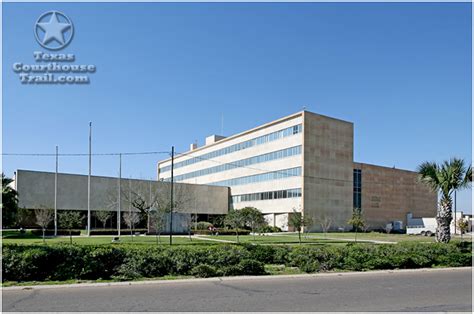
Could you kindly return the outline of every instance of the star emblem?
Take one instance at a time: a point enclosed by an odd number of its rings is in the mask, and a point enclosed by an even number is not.
[[[51,11],[43,14],[38,20],[36,24],[35,31],[36,38],[39,44],[45,48],[53,50],[57,50],[65,47],[69,42],[72,38],[73,32],[73,27],[72,23],[68,17],[61,13],[56,11]],[[40,38],[41,32],[37,31],[40,29],[44,32],[43,39]],[[47,20],[47,15],[51,15],[48,22],[42,21],[43,20]],[[66,40],[65,38],[65,33],[69,30],[68,35]],[[60,21],[59,17],[60,15],[65,22]]]

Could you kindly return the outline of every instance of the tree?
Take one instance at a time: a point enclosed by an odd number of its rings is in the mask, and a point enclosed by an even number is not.
[[[18,195],[17,191],[12,188],[10,184],[14,181],[10,178],[6,177],[4,173],[2,173],[2,200],[1,204],[2,218],[2,222],[3,226],[8,226],[10,227],[14,225],[16,221],[16,217],[18,208]]]
[[[332,224],[332,219],[329,215],[323,214],[322,214],[317,218],[318,220],[320,225],[326,239],[327,232],[330,228]]]
[[[53,220],[54,214],[54,210],[50,209],[43,208],[39,209],[36,209],[35,212],[36,224],[37,224],[42,228],[43,242],[44,244],[45,242],[45,233],[48,226],[51,222]]]
[[[352,225],[355,232],[355,242],[357,242],[357,232],[365,226],[365,222],[363,217],[362,210],[361,208],[355,208],[354,207],[353,212],[351,219],[347,222],[350,225]]]
[[[184,214],[183,216],[182,214],[181,224],[184,229],[188,232],[189,240],[192,241],[192,226],[194,219],[194,214]]]
[[[161,241],[161,240],[160,236],[162,231],[165,227],[166,219],[166,211],[160,208],[155,208],[150,211],[149,218],[149,223],[155,228],[155,232],[157,243],[158,245]]]
[[[245,207],[239,210],[243,216],[245,221],[244,223],[247,227],[251,228],[253,235],[254,241],[255,239],[255,231],[258,227],[263,225],[266,223],[263,215],[261,211],[256,208],[252,207]]]
[[[437,225],[436,232],[436,242],[448,243],[451,240],[450,227],[452,220],[452,193],[457,190],[461,190],[470,186],[472,181],[472,170],[471,166],[467,167],[463,159],[453,158],[448,161],[444,161],[441,165],[434,162],[423,162],[418,168],[419,178],[421,182],[425,184],[435,192],[441,195],[436,216]]]
[[[95,217],[102,223],[104,229],[106,226],[107,221],[111,218],[111,212],[109,211],[104,210],[100,210],[94,212]]]
[[[293,208],[293,213],[290,215],[289,220],[289,226],[293,227],[298,233],[299,241],[300,245],[301,243],[301,232],[303,228],[310,226],[314,223],[311,217],[309,216],[304,215],[300,212]]]
[[[62,228],[67,229],[69,232],[70,242],[72,245],[72,229],[75,228],[79,227],[82,222],[83,218],[82,214],[78,211],[66,211],[64,212],[60,212],[59,215],[59,223],[61,227]]]
[[[457,225],[461,233],[461,241],[463,238],[463,234],[469,231],[469,221],[466,219],[460,218],[457,223]]]
[[[132,240],[133,242],[133,233],[134,227],[140,220],[140,214],[134,211],[128,211],[130,212],[126,212],[123,214],[123,218],[128,227],[129,227]]]
[[[230,210],[226,216],[225,219],[225,224],[228,225],[235,230],[237,238],[237,242],[239,243],[239,229],[243,228],[245,225],[246,219],[245,217],[240,210]]]
[[[16,225],[23,228],[32,223],[34,223],[35,218],[35,214],[33,210],[28,209],[20,207],[17,211],[16,218]]]

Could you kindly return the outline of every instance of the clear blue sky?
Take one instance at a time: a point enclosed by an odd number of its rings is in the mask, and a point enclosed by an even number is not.
[[[215,4],[143,3],[139,4],[57,3],[38,4],[6,3],[3,7],[3,149],[5,153],[53,153],[56,143],[64,153],[88,152],[88,122],[93,121],[93,152],[165,151],[175,144],[177,151],[184,151],[196,139],[201,146],[207,135],[220,133],[222,113],[224,117],[224,135],[230,135],[300,110],[305,106],[308,110],[354,122],[355,128],[355,161],[413,170],[424,160],[441,161],[455,155],[471,162],[471,3],[443,4],[387,3],[377,4],[317,3],[295,4]],[[32,51],[43,50],[34,39],[33,26],[39,15],[50,10],[62,11],[73,20],[76,35],[64,52],[76,54],[76,63],[95,64],[99,70],[91,76],[91,84],[83,86],[23,86],[12,69],[13,62],[34,63]],[[134,156],[123,159],[123,175],[139,178],[155,178],[156,161],[166,156]],[[4,171],[10,176],[16,168],[54,171],[54,157],[3,157]],[[94,157],[92,174],[117,176],[118,161],[116,157]],[[71,157],[60,159],[60,172],[87,173],[87,157]],[[470,194],[464,191],[459,198],[458,209],[471,210]]]

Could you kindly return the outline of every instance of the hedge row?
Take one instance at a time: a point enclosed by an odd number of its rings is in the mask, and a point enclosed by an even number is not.
[[[34,235],[38,236],[42,236],[43,234],[43,233],[42,229],[32,229],[31,232]],[[58,229],[57,231],[57,235],[65,235],[69,236],[69,230],[62,229]],[[46,230],[45,231],[45,235],[48,236],[53,236],[54,234],[54,229],[48,229]],[[71,230],[71,235],[76,236],[81,234],[81,230]]]
[[[193,234],[204,235],[213,235],[217,232],[219,236],[220,235],[236,235],[236,230],[234,229],[218,228],[217,227],[215,231],[205,230],[194,229],[192,230]],[[251,231],[246,229],[238,229],[238,234],[241,235],[249,235]]]
[[[80,246],[76,245],[3,245],[3,281],[32,281],[82,279],[130,279],[148,277],[158,277],[166,275],[193,275],[199,277],[239,275],[256,275],[265,274],[264,264],[283,264],[297,267],[306,272],[313,272],[335,270],[361,270],[450,266],[471,266],[471,242],[445,244],[411,243],[392,245],[353,244],[338,247],[334,246],[315,247],[311,246],[297,246],[293,247],[248,245],[226,245],[158,247],[153,246],[111,245]]]

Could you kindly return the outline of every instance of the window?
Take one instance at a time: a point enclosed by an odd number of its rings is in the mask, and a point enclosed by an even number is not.
[[[231,200],[233,204],[234,203],[253,201],[269,200],[276,199],[281,199],[301,197],[302,193],[300,187],[295,189],[284,190],[276,191],[263,192],[257,193],[247,194],[232,196]]]
[[[176,163],[174,166],[175,169],[179,168],[199,162],[203,160],[214,158],[219,156],[229,154],[241,150],[249,148],[254,146],[259,145],[295,134],[301,133],[302,129],[302,124],[291,127],[262,136],[240,143],[236,144],[211,152]],[[171,165],[160,168],[160,173],[167,172],[171,170]]]

